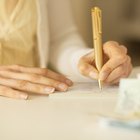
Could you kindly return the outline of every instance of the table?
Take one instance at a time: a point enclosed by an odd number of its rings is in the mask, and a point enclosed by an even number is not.
[[[117,93],[109,93],[105,95],[99,94],[93,94],[89,96],[80,97],[76,96],[76,97],[73,96],[69,98],[62,97],[60,98],[52,98],[44,96],[33,96],[27,101],[16,100],[0,97],[0,139],[3,140],[113,140],[140,140],[140,131],[124,129],[122,128],[111,127],[105,126],[101,126],[99,123],[97,114],[101,113],[104,114],[108,113],[113,112],[116,105],[117,99]],[[135,73],[139,71],[139,68],[136,68],[130,77],[134,77]]]

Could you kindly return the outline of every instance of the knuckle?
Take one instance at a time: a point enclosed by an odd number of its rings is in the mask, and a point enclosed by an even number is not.
[[[109,73],[114,69],[112,68],[111,68],[108,64],[102,71],[105,73]]]
[[[122,61],[123,62],[127,60],[127,55],[119,55],[114,59],[116,59],[121,62]]]
[[[20,80],[22,81],[18,81],[17,84],[20,89],[26,89],[28,85],[28,82],[24,80]]]
[[[8,88],[4,86],[0,86],[0,91],[6,93],[10,92],[9,91],[9,88]]]
[[[119,79],[124,78],[128,77],[128,72],[126,71],[122,73],[120,77],[121,78]]]
[[[61,82],[51,79],[49,79],[47,85],[50,86],[57,87]]]
[[[104,46],[107,47],[115,46],[119,46],[119,43],[115,41],[109,41],[105,43]]]
[[[35,81],[40,81],[41,80],[41,76],[40,76],[36,74],[32,74],[28,77],[31,77],[29,79],[32,81],[37,82]]]
[[[19,96],[19,92],[12,89],[10,91],[11,94],[9,95],[8,93],[8,97],[9,96],[13,98],[18,98]]]
[[[0,86],[0,95],[7,97],[14,97],[15,95],[14,90],[11,89],[11,88],[4,86]]]
[[[122,78],[126,78],[128,75],[128,73],[126,72],[124,72],[121,77]]]
[[[39,68],[40,74],[45,75],[49,74],[48,73],[48,69],[44,68],[41,68],[40,70]]]
[[[19,68],[19,65],[16,64],[11,66],[15,67],[13,68]]]
[[[67,79],[62,75],[58,75],[54,77],[57,77],[55,78],[60,80],[58,81],[65,81]]]
[[[20,65],[15,64],[15,65],[10,66],[12,67],[12,68],[17,70],[20,71]]]
[[[123,66],[120,66],[118,69],[118,74],[119,72],[122,76],[125,72],[125,70]]]
[[[51,86],[58,87],[59,87],[59,85],[63,83],[56,81],[52,83],[51,82]]]

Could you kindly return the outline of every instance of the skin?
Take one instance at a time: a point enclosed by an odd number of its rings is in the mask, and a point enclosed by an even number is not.
[[[121,78],[123,78],[128,77],[132,70],[131,58],[127,55],[127,49],[123,45],[119,45],[117,42],[113,41],[110,41],[106,43],[103,45],[104,61],[104,64],[100,72],[98,72],[95,65],[94,52],[92,52],[82,57],[79,62],[78,67],[81,74],[83,74],[83,75],[93,79],[99,79],[103,81],[106,84],[112,85],[113,84],[118,84]]]
[[[42,94],[46,95],[54,93],[56,90],[62,92],[67,91],[68,87],[73,85],[72,81],[66,78],[62,75],[54,72],[48,69],[36,68],[20,66],[21,65],[11,65],[9,66],[0,66],[0,95],[3,96],[4,96],[17,99],[27,99],[29,93]]]

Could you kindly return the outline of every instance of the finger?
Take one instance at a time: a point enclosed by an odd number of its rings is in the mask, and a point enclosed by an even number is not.
[[[121,77],[120,77],[116,79],[110,83],[105,83],[108,85],[119,85],[119,84]]]
[[[128,55],[128,61],[127,62],[128,68],[126,74],[127,78],[129,76],[132,71],[133,65],[132,67],[131,59]]]
[[[103,81],[107,84],[110,85],[114,85],[114,84],[118,85],[121,79],[124,78],[128,77],[129,74],[127,73],[128,74],[123,74],[119,76],[115,79],[112,79],[112,82],[111,80],[109,81],[105,80],[107,81]]]
[[[110,74],[105,81],[105,82],[110,83],[119,77],[124,76],[124,75],[127,76],[127,75],[124,74],[127,72],[127,67],[124,67],[127,65],[122,64],[124,65],[121,65],[111,72]]]
[[[82,63],[78,63],[80,64],[78,65],[80,73],[85,76],[93,79],[98,79],[98,72],[95,67],[85,62],[80,62]]]
[[[37,84],[40,84],[48,86],[53,87],[57,90],[60,91],[66,91],[68,88],[67,84],[51,79],[37,74],[22,73],[18,73],[9,71],[4,70],[6,71],[0,71],[0,76],[12,79],[22,80]]]
[[[125,78],[125,76],[120,76],[122,77],[119,77],[116,79],[112,81],[111,81],[110,85],[119,85],[120,80],[123,78]]]
[[[106,55],[110,58],[115,56],[116,57],[118,55],[122,54],[126,55],[127,53],[127,48],[122,45],[119,45],[117,42],[113,41],[108,41],[110,42],[106,42],[103,46],[103,50]]]
[[[4,86],[0,85],[0,95],[6,97],[17,99],[21,99],[26,100],[28,98],[28,94],[26,93],[15,90],[9,87]]]
[[[60,74],[54,72],[48,69],[42,68],[38,68],[26,67],[18,65],[12,65],[10,66],[4,66],[0,67],[0,70],[6,69],[13,70],[18,72],[31,73],[38,74],[52,79],[65,83],[69,86],[72,86],[73,84],[73,82],[69,79],[68,79],[64,76]]]
[[[113,82],[113,80],[118,78],[119,77],[128,77],[130,73],[132,68],[131,67],[131,60],[129,56],[127,57],[127,61],[123,64],[119,66],[110,73],[110,74],[105,81],[109,83],[111,83],[112,80]]]
[[[78,63],[79,72],[83,75],[90,78],[94,79],[98,79],[98,72],[96,68],[95,67],[95,63],[94,58],[95,60],[94,55],[94,51],[90,52],[92,53],[89,53],[81,58],[79,64]]]
[[[103,81],[109,76],[112,71],[127,61],[128,58],[127,55],[125,56],[121,56],[113,58],[109,59],[111,60],[108,60],[106,64],[105,63],[101,70],[99,75],[99,79]]]
[[[121,78],[125,78],[129,76],[129,75],[132,70],[132,66],[130,57],[128,57],[128,59],[126,63],[121,67],[122,66],[119,67],[111,73],[105,82],[109,84],[118,84]]]
[[[133,67],[131,63],[128,69],[128,75],[126,76],[129,76],[131,74]]]
[[[128,50],[127,49],[124,45],[120,45],[121,49],[123,50],[124,54],[127,54]]]
[[[123,64],[123,68],[124,74],[123,71],[121,76],[120,74],[120,78],[127,78],[130,74],[132,70],[131,58],[128,56],[128,58],[126,62],[126,63]]]
[[[126,54],[127,53],[127,49],[122,45],[121,46],[116,42],[112,41],[108,41],[110,42],[105,43],[103,47],[104,52],[105,56],[107,56],[109,60],[106,62],[101,71],[99,75],[99,79],[103,81],[110,75],[110,73],[120,65],[121,65],[127,61],[128,57]]]
[[[46,70],[47,69],[42,69],[38,72],[39,71],[35,70],[34,73],[43,75],[43,76],[56,80],[64,83],[68,85],[68,86],[72,86],[73,84],[73,82],[69,79],[62,75],[54,72],[48,69]]]
[[[11,79],[0,77],[0,85],[6,86],[9,87],[23,91],[36,93],[41,94],[50,94],[54,92],[55,88],[43,85],[35,84],[28,82],[29,81],[19,80]]]

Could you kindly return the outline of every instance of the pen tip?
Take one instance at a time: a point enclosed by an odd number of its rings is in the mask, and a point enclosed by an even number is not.
[[[102,81],[100,80],[98,80],[100,91],[102,91]]]

